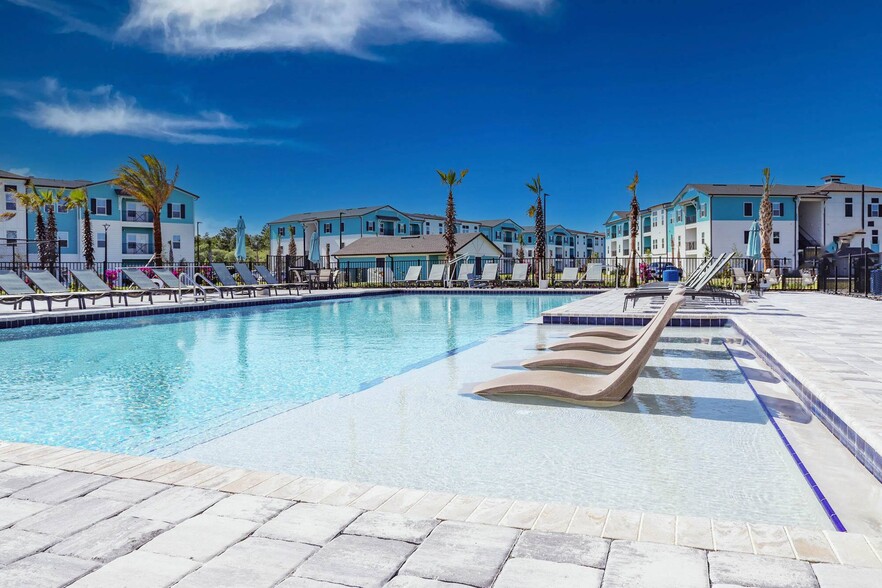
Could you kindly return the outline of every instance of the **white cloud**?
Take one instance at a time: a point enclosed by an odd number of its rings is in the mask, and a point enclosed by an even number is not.
[[[54,78],[47,78],[34,85],[34,91],[28,94],[32,99],[15,113],[34,127],[55,131],[64,135],[83,136],[106,134],[139,137],[177,143],[211,144],[258,143],[273,142],[243,136],[241,132],[247,127],[222,112],[206,111],[188,114],[178,114],[145,109],[133,98],[117,92],[109,85],[102,85],[86,91],[70,90],[63,87]]]
[[[19,168],[10,168],[9,170],[11,173],[23,176],[29,176],[31,171],[29,167],[23,167]]]
[[[329,51],[365,56],[369,47],[415,41],[444,42],[490,42],[499,40],[500,36],[489,21],[469,13],[461,0],[132,0],[132,9],[120,32],[120,38],[141,36],[164,52],[180,54],[209,54],[240,51]],[[483,0],[499,8],[526,11],[542,11],[550,5],[551,0]]]

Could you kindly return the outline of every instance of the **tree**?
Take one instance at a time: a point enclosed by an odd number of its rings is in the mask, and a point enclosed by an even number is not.
[[[444,236],[446,247],[446,257],[448,264],[454,259],[456,246],[455,227],[456,218],[454,198],[454,187],[460,185],[468,173],[468,169],[462,170],[459,174],[451,168],[448,172],[436,171],[440,178],[442,184],[448,188],[448,194],[445,217],[444,230]]]
[[[527,212],[530,217],[534,219],[535,225],[535,229],[536,245],[534,251],[536,262],[537,279],[543,279],[545,275],[544,261],[546,254],[546,235],[545,218],[542,201],[544,190],[541,184],[541,179],[539,174],[529,182],[525,184],[527,188],[536,195],[536,204],[530,207]]]
[[[65,199],[65,210],[80,209],[83,211],[83,231],[82,236],[84,260],[88,269],[94,268],[94,245],[88,194],[86,188],[78,188],[70,192]]]
[[[295,236],[294,226],[289,226],[289,233],[288,254],[291,258],[295,258],[297,254],[297,246]]]
[[[25,181],[25,193],[14,192],[13,196],[26,211],[35,213],[36,217],[36,239],[38,242],[38,249],[42,264],[44,251],[45,225],[42,214],[43,210],[43,204],[41,196],[34,187],[33,182],[30,178]],[[12,218],[17,214],[14,212],[5,212],[0,215],[0,220],[6,221]],[[29,247],[26,243],[25,249],[26,255],[26,261],[29,261]]]
[[[518,235],[518,241],[519,245],[516,254],[519,263],[524,263],[525,258],[524,241],[523,234]]]
[[[628,287],[633,288],[637,287],[637,248],[640,206],[638,201],[636,192],[639,181],[639,174],[635,171],[634,179],[627,189],[632,193],[629,218],[630,240],[629,265],[628,272]]]
[[[130,157],[127,164],[120,167],[117,171],[117,176],[113,183],[126,193],[146,206],[153,213],[153,232],[155,251],[155,257],[161,264],[163,243],[162,239],[161,218],[163,208],[174,190],[179,176],[179,168],[176,167],[174,175],[171,180],[168,179],[166,166],[155,156],[148,154],[143,156],[143,163],[134,157]]]
[[[770,168],[764,168],[762,172],[763,176],[763,191],[760,206],[760,226],[761,256],[763,263],[763,269],[767,270],[772,267],[771,255],[771,251],[773,228],[773,216],[772,205],[770,199],[770,195],[772,187],[772,181],[770,177]]]

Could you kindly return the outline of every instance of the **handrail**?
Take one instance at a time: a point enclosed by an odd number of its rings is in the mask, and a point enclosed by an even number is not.
[[[220,295],[222,296],[222,292],[205,276],[199,272],[194,272],[193,283],[194,288],[198,288],[202,291],[204,299],[207,301],[207,293],[205,287],[197,282],[195,278],[201,278],[206,284],[208,288],[212,289]]]
[[[194,290],[194,300],[197,300],[196,290],[198,290],[202,293],[203,301],[207,303],[207,293],[204,287],[197,283],[195,279],[191,279],[188,274],[184,273],[180,273],[179,280],[183,287],[185,280],[190,282]],[[183,288],[179,288],[179,300],[182,300],[183,296],[182,292]],[[197,273],[196,275],[202,275]]]
[[[452,287],[453,283],[453,272],[452,270],[458,262],[468,259],[469,255],[463,253],[462,255],[455,257],[449,261],[444,264],[447,266],[447,278],[446,283],[448,288]]]

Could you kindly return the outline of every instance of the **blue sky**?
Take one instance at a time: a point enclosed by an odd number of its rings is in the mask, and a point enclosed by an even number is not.
[[[203,196],[197,213],[211,232],[244,214],[250,230],[273,218],[300,211],[388,203],[405,210],[443,213],[445,193],[433,169],[455,167],[472,169],[457,195],[458,213],[468,220],[509,216],[523,222],[531,199],[523,183],[539,172],[549,194],[550,222],[588,230],[599,228],[611,209],[628,206],[627,186],[635,170],[640,170],[639,198],[644,205],[671,198],[688,182],[761,182],[760,168],[770,166],[778,183],[811,183],[828,173],[845,173],[848,181],[882,185],[882,47],[878,32],[882,9],[869,2],[548,0],[139,0],[128,3],[109,0],[0,0],[0,22],[5,23],[0,63],[0,167],[41,176],[104,179],[130,154],[153,153],[181,170],[180,185]]]

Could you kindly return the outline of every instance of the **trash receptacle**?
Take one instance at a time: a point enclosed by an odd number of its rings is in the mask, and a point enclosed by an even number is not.
[[[882,269],[877,269],[870,272],[870,293],[874,295],[882,295]]]
[[[665,269],[662,274],[662,281],[667,282],[678,282],[680,278],[679,270],[675,269]]]

